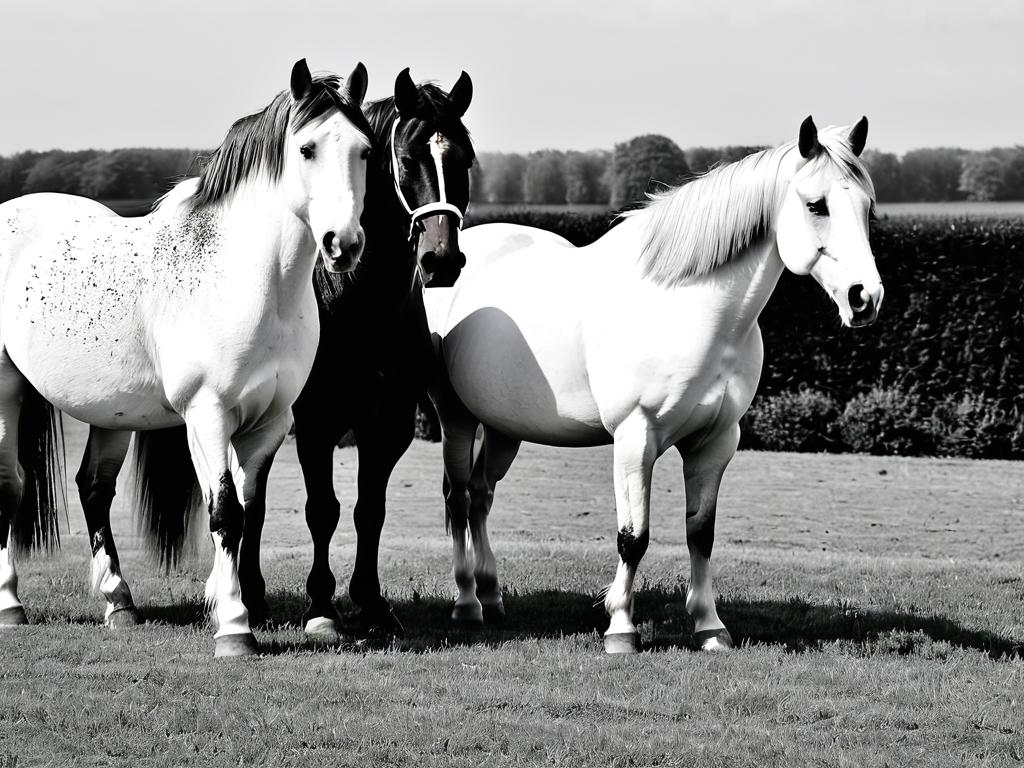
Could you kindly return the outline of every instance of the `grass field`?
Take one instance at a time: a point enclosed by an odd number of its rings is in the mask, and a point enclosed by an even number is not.
[[[80,510],[74,503],[62,554],[21,563],[21,594],[34,625],[0,632],[0,765],[404,765],[715,766],[1016,765],[1024,760],[1024,463],[741,452],[726,476],[720,505],[716,557],[720,613],[742,648],[724,656],[694,652],[683,606],[687,567],[679,460],[666,455],[655,474],[652,544],[642,565],[636,615],[648,652],[626,658],[602,654],[603,612],[592,605],[617,562],[608,450],[561,450],[527,446],[497,495],[491,528],[509,613],[504,626],[474,633],[449,628],[450,564],[439,499],[440,446],[417,442],[394,473],[382,555],[384,585],[407,629],[407,636],[389,647],[312,645],[298,629],[310,556],[294,447],[286,443],[272,474],[264,562],[276,625],[258,633],[266,654],[258,659],[216,661],[200,602],[210,557],[163,578],[145,561],[122,505],[114,501],[125,572],[149,624],[118,634],[101,626],[103,604],[87,592],[88,547]],[[355,449],[337,453],[336,483],[344,507],[353,504]],[[344,519],[332,555],[337,575],[346,580],[354,551],[354,533]],[[69,464],[79,461],[82,431],[69,433]]]

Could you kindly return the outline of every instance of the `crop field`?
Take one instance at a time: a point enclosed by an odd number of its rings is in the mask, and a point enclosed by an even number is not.
[[[216,660],[201,601],[211,553],[164,578],[142,553],[123,503],[115,500],[115,528],[126,575],[148,623],[120,633],[101,626],[103,601],[87,591],[88,547],[80,508],[73,502],[62,553],[21,562],[21,595],[33,625],[0,631],[0,765],[482,765],[649,766],[716,765],[1013,765],[1024,761],[1024,469],[1022,463],[741,452],[727,474],[721,499],[715,555],[720,612],[741,647],[722,656],[694,652],[683,603],[687,572],[680,461],[666,455],[655,472],[651,546],[641,568],[636,614],[646,651],[633,657],[606,657],[602,651],[603,610],[593,605],[616,565],[609,450],[560,450],[527,446],[496,496],[491,527],[508,614],[503,625],[480,631],[457,630],[447,623],[453,589],[439,496],[440,445],[416,442],[392,477],[382,555],[382,581],[407,631],[404,638],[378,647],[355,640],[328,647],[308,641],[298,628],[310,551],[302,510],[304,499],[293,444],[285,443],[271,476],[263,559],[274,621],[257,633],[265,653],[258,659]],[[354,553],[354,533],[344,516],[331,557],[340,583],[345,584]],[[336,483],[344,508],[354,503],[355,449],[337,452]],[[69,466],[78,462],[84,432],[75,424],[68,429]]]

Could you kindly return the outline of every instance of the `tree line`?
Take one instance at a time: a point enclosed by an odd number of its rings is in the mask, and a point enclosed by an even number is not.
[[[764,147],[758,146],[695,147],[684,150],[664,135],[643,135],[615,145],[611,150],[577,151],[544,150],[528,153],[481,152],[473,171],[473,201],[501,204],[589,204],[620,208],[643,198],[645,192],[680,183],[723,162],[731,162]],[[154,200],[178,179],[198,172],[204,152],[186,149],[137,149],[25,152],[0,158],[0,201],[35,192],[64,192],[104,200]],[[980,200],[1024,200],[1024,145],[979,151],[951,148],[915,149],[900,155],[872,150],[863,153],[880,202]]]

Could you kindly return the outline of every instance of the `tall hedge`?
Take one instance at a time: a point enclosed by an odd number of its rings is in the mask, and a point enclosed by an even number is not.
[[[895,386],[922,399],[929,406],[950,397],[958,398],[967,394],[990,399],[1007,411],[1024,411],[1024,219],[946,218],[919,219],[884,218],[872,226],[871,241],[886,292],[880,320],[869,329],[842,329],[833,303],[811,278],[785,274],[761,318],[767,356],[759,392],[762,396],[808,388],[820,390],[844,403],[876,386]],[[558,233],[579,246],[592,241],[608,230],[612,215],[523,211],[473,216],[471,223],[501,220],[541,227]]]

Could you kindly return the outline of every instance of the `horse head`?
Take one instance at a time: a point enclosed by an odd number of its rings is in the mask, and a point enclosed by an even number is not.
[[[367,83],[367,73],[360,62],[341,86],[335,77],[312,77],[304,59],[295,64],[292,71],[290,91],[291,105],[288,134],[286,139],[282,178],[290,206],[296,215],[307,223],[318,246],[325,268],[331,272],[348,272],[355,268],[363,251],[365,236],[360,222],[366,186],[367,161],[371,150],[371,132],[360,110]]]
[[[869,243],[868,227],[874,208],[874,188],[859,158],[867,138],[868,122],[864,116],[851,128],[827,128],[819,132],[809,116],[801,126],[797,147],[802,160],[784,193],[777,223],[777,245],[784,264],[796,274],[811,274],[836,303],[842,324],[855,327],[871,325],[877,318],[885,294]]]
[[[397,197],[409,215],[409,239],[416,242],[416,259],[427,286],[452,286],[466,262],[459,248],[458,236],[469,201],[469,172],[475,156],[468,132],[461,121],[472,99],[472,81],[464,71],[448,93],[430,84],[414,85],[407,67],[396,77],[394,99],[397,116],[390,129],[391,171]]]

